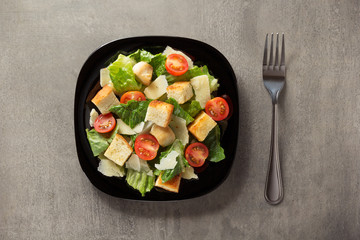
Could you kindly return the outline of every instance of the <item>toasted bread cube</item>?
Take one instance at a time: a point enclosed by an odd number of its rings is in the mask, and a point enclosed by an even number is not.
[[[172,104],[170,104],[160,101],[156,100],[152,100],[154,101],[151,101],[148,107],[145,119],[145,121],[150,121],[162,127],[167,127],[171,119],[171,117],[174,107]]]
[[[155,124],[154,124],[151,129],[150,134],[154,136],[162,147],[165,147],[171,145],[175,140],[175,135],[174,133],[169,126],[165,127],[161,127]]]
[[[162,174],[160,174],[156,181],[155,186],[163,189],[168,191],[178,193],[181,179],[181,174],[180,174],[176,176],[170,180],[166,182],[163,183],[161,178]]]
[[[192,87],[189,81],[178,81],[180,82],[175,82],[175,83],[167,87],[167,94],[168,98],[173,98],[180,104],[182,104],[186,102],[192,98],[193,96],[193,92]]]
[[[142,61],[137,63],[133,66],[133,71],[136,77],[136,79],[146,86],[149,86],[152,78],[153,68],[151,65],[145,62]]]
[[[207,136],[208,134],[217,124],[214,120],[203,111],[200,111],[202,112],[198,114],[195,119],[190,125],[189,123],[188,129],[200,142],[204,140]]]
[[[121,166],[123,166],[126,161],[129,157],[133,151],[132,147],[129,144],[120,134],[116,134],[113,140],[107,150],[105,151],[104,156]]]
[[[102,114],[104,114],[109,113],[109,109],[113,106],[119,105],[120,103],[116,96],[115,95],[112,89],[109,85],[105,85],[95,96],[91,101],[95,104]]]

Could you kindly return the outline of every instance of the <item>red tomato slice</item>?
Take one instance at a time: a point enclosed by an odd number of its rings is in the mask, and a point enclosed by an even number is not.
[[[146,100],[146,98],[144,94],[142,92],[138,91],[129,91],[122,95],[122,96],[120,100],[120,103],[125,103],[125,104],[130,100],[142,101]]]
[[[195,142],[197,143],[193,143],[188,146],[185,152],[185,157],[189,164],[193,167],[200,167],[205,163],[205,159],[208,157],[209,153],[208,148],[203,143]]]
[[[106,133],[110,132],[114,129],[116,125],[116,121],[112,114],[110,113],[106,114],[100,114],[96,119],[94,123],[94,127],[97,132],[102,133]]]
[[[226,119],[229,114],[229,106],[225,99],[224,99],[220,97],[215,97],[207,102],[205,108],[206,113],[216,121],[220,121]]]
[[[184,56],[177,54],[170,54],[169,56],[168,54],[165,64],[166,69],[171,75],[178,76],[179,76],[185,73],[188,69],[188,63]]]
[[[144,160],[151,160],[155,158],[157,154],[157,152],[159,148],[159,144],[156,138],[153,136],[149,134],[142,134],[138,136],[137,135],[134,146],[136,154],[138,155],[138,157]]]

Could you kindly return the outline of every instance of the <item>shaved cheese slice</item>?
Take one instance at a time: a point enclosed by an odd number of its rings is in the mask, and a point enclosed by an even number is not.
[[[104,69],[100,69],[100,86],[103,87],[106,85],[110,85],[113,89],[113,84],[110,77],[110,73],[108,69],[106,68],[102,68]]]
[[[188,130],[186,124],[186,120],[182,118],[172,115],[171,122],[170,120],[169,126],[173,131],[177,140],[178,138],[184,146],[185,145],[188,144],[189,140],[189,135]]]
[[[184,172],[182,173],[181,177],[185,179],[198,179],[198,177],[194,172],[194,171],[193,167],[189,166],[187,167],[186,167]]]
[[[161,75],[153,81],[149,86],[144,89],[144,93],[148,99],[157,99],[161,97],[162,95],[166,93],[166,88],[168,87],[168,83],[166,79],[165,75]]]
[[[145,125],[145,122],[141,122],[135,126],[132,130],[136,133],[138,133],[142,132],[143,129]]]
[[[117,119],[117,123],[119,127],[118,133],[125,135],[133,135],[137,133],[132,129],[124,122],[120,119]]]
[[[138,172],[140,172],[141,167],[140,169],[141,164],[140,166],[140,161],[139,157],[135,154],[132,154],[130,158],[126,161],[126,163],[125,167],[129,169],[132,169]]]
[[[91,127],[94,127],[94,123],[99,114],[98,113],[95,109],[92,109],[90,113],[90,116],[89,123]]]
[[[139,158],[140,164],[140,171],[148,172],[151,171],[151,170],[147,162],[147,161],[144,160]]]
[[[160,164],[155,164],[155,167],[159,170],[163,170],[172,169],[176,166],[177,162],[176,159],[178,155],[179,157],[179,153],[175,151],[171,151],[168,155],[160,160]]]
[[[190,81],[195,93],[195,100],[197,100],[202,108],[205,108],[206,103],[211,99],[210,94],[209,80],[207,75],[203,75],[192,78]]]
[[[110,177],[121,177],[125,176],[125,172],[124,168],[116,164],[112,161],[107,158],[102,154],[101,154],[98,156],[100,160],[98,168],[98,171],[102,173],[104,175]]]
[[[189,69],[193,68],[193,62],[187,55],[180,51],[175,50],[169,46],[167,46],[163,52],[164,53],[162,54],[167,56],[171,54],[178,54],[184,56],[188,63]]]

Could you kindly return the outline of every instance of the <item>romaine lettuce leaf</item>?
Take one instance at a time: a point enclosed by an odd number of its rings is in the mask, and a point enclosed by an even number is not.
[[[166,157],[171,151],[175,151],[179,153],[179,156],[175,159],[177,160],[177,164],[175,165],[174,169],[164,170],[162,175],[161,178],[163,182],[166,182],[170,180],[177,175],[181,173],[185,170],[185,166],[188,166],[188,162],[186,160],[184,156],[184,147],[181,142],[180,140],[176,139],[172,145],[160,154],[160,158],[159,159]]]
[[[143,121],[144,121],[146,114],[148,106],[150,102],[149,100],[145,101],[141,101],[131,100],[125,104],[121,103],[120,105],[114,106],[109,109],[112,113],[116,114],[123,121],[132,128],[133,128],[138,124]]]
[[[127,169],[126,180],[129,185],[133,188],[139,191],[144,198],[146,192],[150,192],[151,190],[154,186],[155,180],[155,176],[150,176],[145,172],[138,172],[132,169]]]
[[[138,49],[137,51],[127,56],[133,59],[137,62],[143,61],[149,63],[154,56],[154,55],[147,51],[142,49]]]
[[[135,75],[133,72],[132,68],[135,63],[133,59],[128,57],[121,54],[120,53],[117,59],[117,60],[112,63],[108,68],[110,73],[110,77],[114,87],[117,93],[120,94],[127,91],[134,90],[139,90],[142,88],[142,84],[136,81],[135,79]]]
[[[194,118],[202,109],[199,102],[195,100],[192,100],[191,103],[186,103],[182,105],[184,110],[192,117]]]
[[[185,74],[179,76],[175,76],[168,74],[166,74],[167,81],[170,82],[180,81],[189,80],[192,78],[197,77],[195,76],[207,75],[209,79],[210,92],[216,91],[218,89],[219,85],[217,79],[216,79],[210,74],[208,69],[206,65],[200,67],[199,66],[195,66],[187,71]]]
[[[218,162],[224,159],[225,159],[224,149],[221,147],[220,142],[220,129],[218,125],[217,125],[210,131],[208,135],[203,142],[207,147],[209,151],[209,155],[207,159],[212,162]]]
[[[169,98],[166,102],[173,105],[174,107],[173,113],[174,115],[182,118],[186,120],[186,125],[195,120],[179,105],[179,104],[175,99],[171,98]]]
[[[108,139],[103,136],[94,129],[88,130],[87,128],[86,130],[87,138],[89,142],[90,146],[94,156],[98,156],[101,152],[102,153],[108,148],[109,144]]]
[[[167,72],[165,66],[166,56],[159,53],[153,57],[149,63],[153,68],[154,72],[156,76],[157,77],[161,75],[162,75]]]

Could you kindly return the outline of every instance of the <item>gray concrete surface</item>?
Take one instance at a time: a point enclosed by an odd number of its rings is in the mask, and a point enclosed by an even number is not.
[[[360,239],[360,70],[360,5],[358,0],[337,1],[331,0],[312,1],[282,0],[266,1],[116,1],[29,0],[25,1],[2,0],[0,4],[0,109],[2,117],[0,128],[0,239],[220,239]],[[124,201],[105,195],[94,188],[83,173],[78,163],[73,132],[73,103],[77,75],[88,55],[99,46],[111,40],[140,35],[172,35],[189,37],[204,41],[220,50],[232,64],[237,76],[240,95],[240,137],[237,158],[227,181],[214,192],[195,200],[166,203],[149,203]],[[284,202],[277,206],[271,206],[264,202],[263,191],[269,150],[271,110],[270,99],[262,84],[261,61],[265,33],[275,31],[286,32],[288,73],[286,87],[282,93],[279,110],[281,159],[285,192]]]

